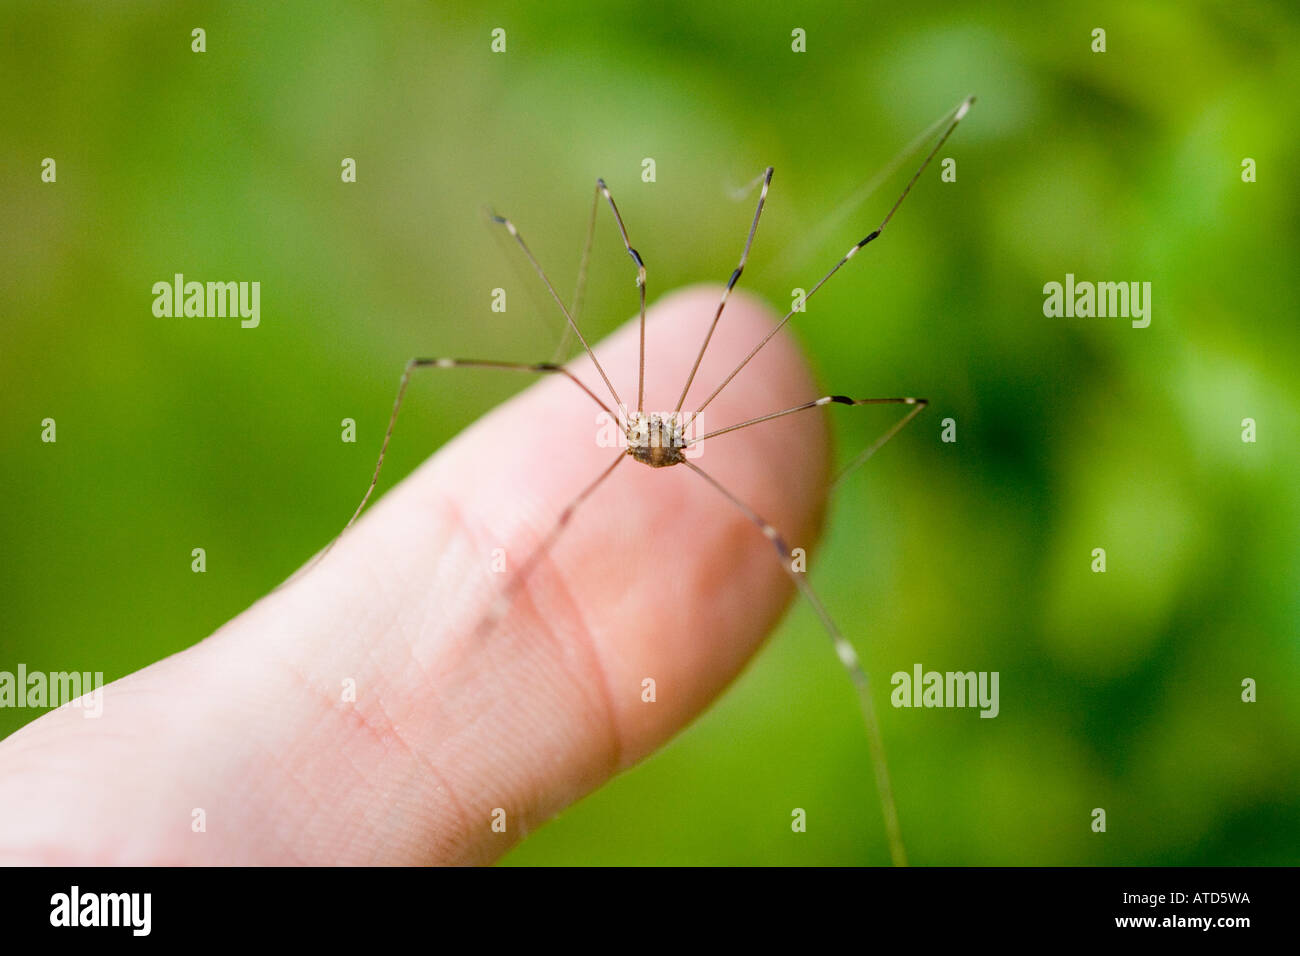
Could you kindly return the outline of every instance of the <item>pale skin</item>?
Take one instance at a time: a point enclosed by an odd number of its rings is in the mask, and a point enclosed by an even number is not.
[[[738,674],[780,618],[794,590],[770,544],[745,515],[684,467],[652,469],[627,458],[583,505],[492,630],[479,629],[506,577],[489,571],[493,549],[504,548],[509,570],[521,565],[567,503],[615,459],[616,449],[597,447],[596,404],[563,376],[549,375],[457,437],[375,503],[321,562],[193,647],[106,686],[99,720],[67,707],[50,712],[0,743],[0,862],[50,864],[478,864],[490,862],[568,805],[662,746],[710,704]],[[825,411],[810,410],[710,439],[697,463],[780,530],[792,547],[811,548],[824,508],[829,467]],[[722,291],[709,285],[675,293],[652,307],[646,335],[646,409],[674,407]],[[820,396],[791,337],[775,337],[705,410],[705,432]],[[731,297],[690,394],[700,400],[774,326],[775,315],[739,291]],[[408,402],[432,402],[504,370],[433,369],[413,377]],[[633,323],[594,348],[623,393],[637,379],[638,329]],[[346,461],[362,491],[373,461],[366,451]],[[582,355],[570,367],[599,395],[600,381]],[[424,436],[398,423],[393,442],[420,443]],[[491,829],[494,809],[506,810],[506,833]],[[656,681],[656,702],[641,699],[645,678]],[[192,831],[195,807],[203,809],[207,832]],[[355,681],[356,702],[343,700],[346,680]],[[341,522],[353,502],[338,503]]]

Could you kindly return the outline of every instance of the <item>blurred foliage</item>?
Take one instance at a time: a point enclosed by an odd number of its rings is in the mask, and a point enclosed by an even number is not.
[[[931,121],[971,92],[981,99],[942,154],[958,160],[955,184],[931,169],[889,230],[792,325],[822,381],[838,392],[929,395],[934,405],[838,495],[813,575],[878,678],[913,667],[1000,671],[1001,715],[880,708],[905,831],[916,863],[1300,863],[1298,381],[1296,167],[1284,140],[1300,98],[1300,16],[1289,4],[826,4],[797,9],[682,1],[657,4],[8,3],[3,6],[0,334],[0,668],[101,670],[111,680],[199,640],[278,582],[338,530],[371,469],[375,443],[340,444],[338,421],[353,414],[364,437],[383,427],[403,360],[421,353],[547,358],[559,326],[533,289],[491,314],[486,289],[527,287],[515,257],[482,222],[485,202],[510,212],[563,289],[573,281],[594,177],[608,178],[652,270],[652,293],[730,274],[753,208],[727,196],[770,162],[778,172],[745,284],[781,305],[880,219],[914,160],[856,209],[840,205]],[[854,697],[811,614],[798,605],[765,651],[714,709],[670,746],[532,836],[509,858],[516,863],[856,863],[888,860]],[[390,482],[522,382],[489,375],[418,395],[390,457]],[[262,281],[262,327],[247,333],[228,321],[154,319],[150,286],[174,274]],[[1153,282],[1153,323],[1043,317],[1042,285],[1065,277]],[[602,222],[587,314],[597,338],[635,309],[625,258]],[[863,445],[891,419],[836,416],[842,456]],[[339,184],[341,157],[358,159],[358,183]],[[210,571],[191,574],[188,553],[204,543]],[[44,156],[58,159],[58,186],[38,181]],[[1089,832],[1091,808],[1107,808],[1109,833]],[[791,806],[808,810],[808,833],[790,833]],[[508,54],[489,53],[489,32],[507,28]],[[0,710],[0,735],[34,715]],[[44,417],[58,419],[58,444],[38,441]],[[1259,681],[1259,703],[1239,702],[1245,676]],[[958,443],[939,442],[940,420],[957,419]],[[207,54],[190,53],[192,27],[207,29]],[[1258,183],[1240,181],[1242,158],[1258,161]],[[1088,570],[1096,546],[1108,551],[1106,575]],[[807,53],[790,52],[792,28],[807,30]],[[639,182],[645,156],[657,160],[657,183]],[[1240,441],[1244,417],[1258,421],[1258,443]],[[1107,53],[1089,50],[1096,26],[1107,29]]]

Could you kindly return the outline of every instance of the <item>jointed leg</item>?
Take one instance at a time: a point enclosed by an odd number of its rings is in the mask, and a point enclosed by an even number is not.
[[[560,298],[552,283],[512,222],[508,218],[489,213],[493,222],[502,225],[518,244],[566,318],[569,327],[578,338],[610,392],[617,406],[622,406],[622,402],[604,369],[599,362],[594,352],[578,327],[572,313]]]
[[[514,597],[540,561],[552,548],[578,508],[605,480],[627,456],[626,451],[620,451],[612,463],[606,468],[569,503],[560,513],[551,529],[508,580],[502,592],[498,594],[488,613],[475,630],[480,635],[484,634],[501,621],[508,611]]]
[[[639,331],[640,335],[637,412],[644,411],[645,345],[646,321],[646,267],[639,253],[631,246],[627,230],[613,198],[603,178],[596,181],[596,195],[604,197],[611,209],[627,252],[637,266],[636,283],[639,293]],[[593,224],[594,222],[594,204],[593,206]]]
[[[922,408],[928,404],[928,400],[908,397],[853,399],[846,396],[832,395],[822,397],[805,403],[716,430],[691,441],[694,443],[760,423],[802,411],[830,404],[841,404],[855,406],[877,404],[902,404],[920,406],[901,421],[904,424]],[[886,438],[891,437],[899,428],[895,428]]]
[[[737,267],[733,272],[722,295],[714,316],[674,411],[680,412],[719,321],[727,300],[730,294],[743,272],[752,246],[760,218],[763,211],[774,170],[769,166],[754,184],[761,180],[762,187],[751,227]]]
[[[854,471],[868,460],[893,437],[898,433],[928,405],[928,400],[922,399],[917,399],[912,403],[916,406],[910,411],[893,426],[857,456],[832,479],[831,486],[832,491]]]
[[[894,203],[876,228],[849,249],[821,279],[817,281],[804,297],[805,303],[851,259],[863,248],[881,235],[924,171],[929,165],[957,126],[967,113],[975,98],[969,97],[954,110],[952,117],[941,136],[925,157]],[[689,425],[690,421],[712,402],[717,396],[769,341],[790,321],[796,310],[792,308],[762,339],[704,401],[685,424]]]
[[[392,411],[370,483],[361,501],[343,529],[317,556],[308,569],[324,558],[343,534],[347,532],[358,519],[374,491],[412,372],[422,368],[435,368],[442,369],[468,367],[492,368],[546,374],[562,374],[572,381],[613,419],[614,414],[607,405],[565,367],[551,363],[531,364],[486,360],[445,358],[415,358],[408,361],[402,374]]]
[[[893,863],[898,866],[906,866],[906,856],[887,767],[882,737],[875,711],[868,677],[854,648],[841,633],[803,573],[793,571],[789,547],[776,529],[707,473],[691,462],[682,463],[702,477],[741,511],[775,547],[781,566],[814,610],[831,639],[841,662],[848,672],[857,689],[866,728]]]
[[[928,405],[928,399],[908,397],[853,399],[846,396],[824,396],[818,399],[716,430],[698,438],[690,440],[687,444],[695,444],[704,440],[798,412],[830,404],[841,404],[854,406],[878,404],[902,404],[914,406],[908,413],[849,463],[831,481],[832,490],[869,459],[897,434]]]
[[[580,320],[585,301],[588,267],[590,255],[593,245],[597,214],[601,192],[598,186],[594,191],[588,221],[585,241],[580,259],[572,309],[575,322]],[[566,326],[566,333],[553,360],[558,363],[566,355],[569,331]]]

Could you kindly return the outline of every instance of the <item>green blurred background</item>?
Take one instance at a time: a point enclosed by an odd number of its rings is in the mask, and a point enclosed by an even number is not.
[[[449,4],[3,4],[0,307],[0,669],[102,670],[109,681],[200,640],[287,575],[339,529],[367,480],[401,363],[417,353],[548,359],[560,328],[511,248],[482,221],[485,202],[513,216],[562,289],[572,288],[594,177],[607,178],[652,270],[652,293],[731,273],[753,206],[728,194],[771,163],[777,177],[744,285],[783,305],[880,219],[908,169],[828,229],[827,219],[921,130],[970,92],[980,100],[943,152],[958,162],[955,184],[931,168],[890,229],[792,325],[822,382],[835,392],[928,395],[934,405],[838,494],[813,579],[873,668],[905,835],[914,862],[963,864],[1300,863],[1300,571],[1297,176],[1293,126],[1300,95],[1300,15],[1283,5],[1091,3],[1038,12],[1021,3],[812,5],[773,12],[745,3]],[[797,605],[763,653],[716,706],[668,748],[531,835],[510,863],[857,863],[889,860],[853,693],[810,612]],[[384,487],[524,382],[470,373],[407,403]],[[1002,714],[888,708],[884,679],[919,662],[929,669],[1000,671]],[[232,320],[153,318],[151,285],[172,275],[262,282],[262,326],[249,332]],[[1153,320],[1044,318],[1042,285],[1065,277],[1153,282]],[[601,221],[586,326],[598,338],[635,310],[626,257]],[[842,458],[893,420],[833,415]],[[0,709],[0,736],[35,715]],[[509,289],[509,312],[489,311],[489,289]],[[190,548],[207,547],[208,573],[190,573]],[[358,419],[358,443],[339,442],[343,417]],[[340,183],[341,158],[357,159],[358,183]],[[1090,573],[1092,548],[1107,548],[1108,573]],[[793,806],[808,810],[808,833],[790,832]],[[1090,832],[1091,808],[1107,809],[1108,833]],[[39,441],[44,417],[58,420],[58,444]],[[39,181],[45,156],[57,159],[57,185]],[[1242,678],[1258,681],[1258,703],[1240,702]],[[190,52],[191,28],[207,30],[207,53]],[[507,29],[507,53],[489,52],[494,27]],[[958,443],[939,442],[940,420],[952,416]],[[1258,183],[1241,182],[1242,158],[1257,160]],[[1244,417],[1258,421],[1258,443],[1241,442]],[[1090,51],[1093,28],[1107,29],[1107,53]],[[640,182],[642,158],[656,159],[657,182]],[[791,52],[793,28],[807,31],[807,53]]]

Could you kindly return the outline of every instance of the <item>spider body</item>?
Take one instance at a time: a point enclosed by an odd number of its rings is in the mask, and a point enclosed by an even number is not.
[[[663,415],[652,413],[637,412],[632,416],[627,430],[628,452],[635,460],[654,468],[666,467],[682,463],[686,460],[684,451],[688,443],[685,439],[681,423],[677,415]]]

